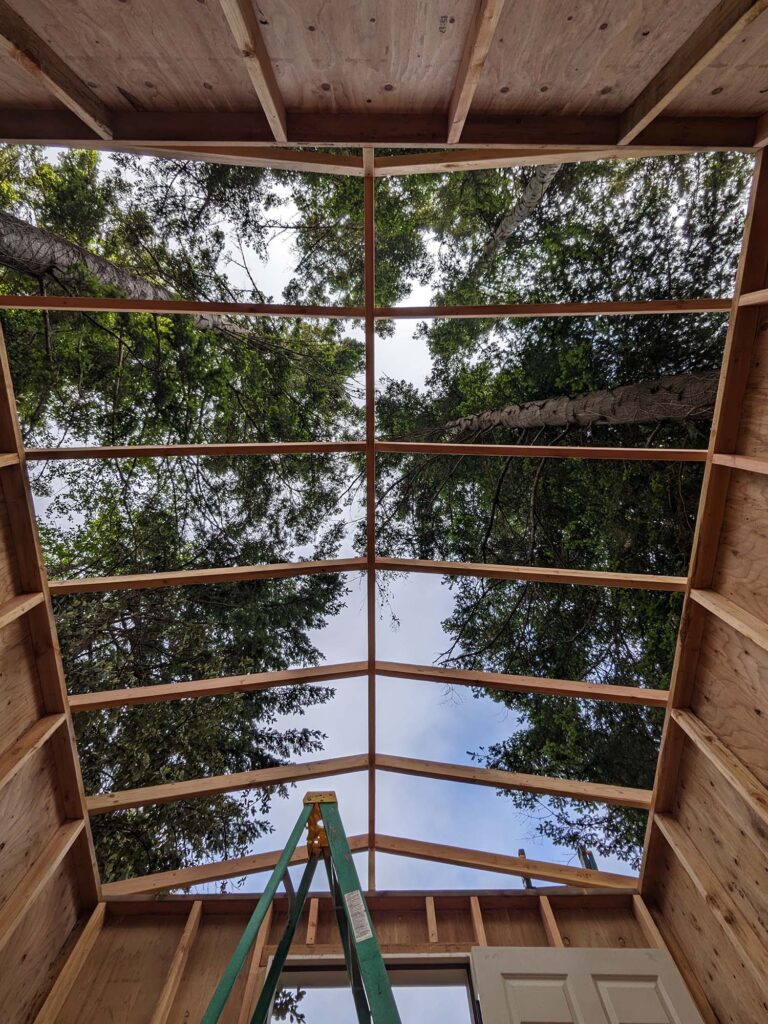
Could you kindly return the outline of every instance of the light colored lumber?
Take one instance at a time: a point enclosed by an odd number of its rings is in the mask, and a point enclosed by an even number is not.
[[[469,783],[503,789],[512,789],[583,801],[596,801],[647,810],[651,804],[652,791],[621,786],[586,782],[472,766],[459,765],[376,753],[376,766],[378,770],[456,782]]]
[[[81,819],[64,821],[35,861],[29,868],[20,883],[14,890],[0,910],[0,951],[2,951],[26,912],[32,908],[37,897],[46,885],[55,875],[60,865],[84,830],[85,822]]]
[[[128,897],[145,893],[156,893],[171,889],[186,888],[190,886],[244,876],[273,869],[283,853],[281,849],[208,864],[176,869],[104,884],[102,888],[105,897]],[[351,851],[359,851],[367,849],[367,835],[353,835],[348,838]],[[306,863],[307,858],[307,847],[298,847],[291,860],[292,864]]]
[[[150,1024],[167,1024],[190,953],[199,929],[202,913],[202,902],[198,900],[193,903],[183,932],[169,968],[167,976],[151,1019]]]
[[[109,577],[90,577],[67,580],[52,580],[49,585],[52,596],[87,593],[188,586],[247,581],[263,579],[290,578],[323,573],[338,573],[364,571],[366,567],[366,558],[349,558],[313,561],[171,571],[152,573],[128,574]]]
[[[727,598],[713,590],[691,590],[690,598],[743,636],[768,652],[768,625],[751,613],[741,608]]]
[[[759,780],[693,712],[682,709],[672,709],[671,718],[687,737],[707,759],[718,773],[744,802],[755,821],[757,835],[768,834],[768,790]]]
[[[250,1024],[257,998],[260,993],[266,973],[266,967],[260,966],[263,954],[268,941],[274,910],[274,900],[267,908],[266,914],[253,945],[245,983],[242,1003],[238,1017],[238,1024]],[[317,904],[317,899],[310,902]]]
[[[624,448],[547,445],[531,445],[479,444],[377,441],[376,450],[380,453],[405,454],[475,456],[535,458],[558,458],[596,460],[702,462],[706,460],[706,449]]]
[[[431,943],[437,943],[439,940],[439,936],[436,916],[435,901],[434,896],[425,896],[425,911],[427,924],[428,940]]]
[[[144,445],[37,448],[26,449],[27,461],[59,461],[93,459],[142,458],[253,456],[315,454],[332,453],[350,453],[365,450],[365,441],[307,442],[192,444]]]
[[[455,685],[474,686],[520,693],[537,693],[546,695],[601,700],[646,706],[667,707],[668,691],[637,687],[629,687],[606,684],[514,675],[401,663],[379,661],[376,666],[378,674],[385,677],[409,679]]]
[[[693,998],[705,1024],[722,1024],[721,1020],[714,1012],[702,986],[692,968],[687,955],[670,930],[664,941]],[[647,908],[655,925],[655,918],[664,921],[660,911]]]
[[[720,0],[699,25],[623,113],[620,119],[619,144],[630,143],[681,93],[693,82],[697,75],[712,63],[739,35],[750,23],[768,8],[768,0]]]
[[[299,150],[246,146],[219,146],[213,145],[153,147],[149,145],[137,147],[119,145],[112,148],[137,154],[170,159],[212,163],[245,167],[267,168],[300,172],[363,177],[362,161],[359,156],[322,153]]]
[[[663,300],[574,302],[556,303],[526,303],[487,305],[406,306],[376,307],[376,319],[476,319],[554,317],[582,317],[628,315],[652,315],[718,313],[728,313],[731,307],[731,299],[706,298],[702,299],[681,299]]]
[[[742,471],[750,472],[768,476],[768,460],[762,458],[733,454],[723,454],[715,453],[712,458],[712,462],[715,464]]]
[[[264,42],[255,9],[251,0],[218,0],[228,23],[236,44],[244,59],[246,69],[277,142],[287,142],[286,111],[271,61]]]
[[[547,938],[549,946],[557,948],[564,948],[564,943],[549,898],[543,894],[538,896],[540,915]]]
[[[447,142],[452,145],[459,142],[490,46],[491,46],[504,5],[504,0],[476,0],[476,3],[449,105],[447,128]]]
[[[19,464],[19,457],[17,453],[13,452],[0,453],[0,469]]]
[[[324,665],[305,668],[194,680],[72,695],[68,700],[73,713],[181,699],[222,695],[238,692],[250,692],[285,685],[297,685],[357,677],[367,672],[367,660],[335,665]]]
[[[476,895],[470,896],[470,915],[473,929],[474,943],[478,946],[487,946],[488,944],[479,899]]]
[[[86,807],[91,816],[153,804],[162,804],[176,801],[207,797],[234,791],[273,786],[308,779],[345,774],[364,770],[369,766],[367,753],[343,757],[329,758],[297,764],[292,764],[185,781],[104,793],[86,797]]]
[[[30,760],[61,727],[67,721],[64,713],[58,713],[43,716],[27,729],[25,733],[0,756],[0,792],[12,781]]]
[[[666,944],[648,909],[642,896],[635,893],[632,897],[632,904],[635,917],[645,937],[649,947],[653,948],[666,949]]]
[[[431,560],[379,557],[376,561],[376,567],[380,571],[432,573],[449,576],[470,576],[513,581],[524,581],[555,584],[568,584],[680,592],[685,591],[687,581],[685,577],[667,576],[647,574],[609,572],[480,563],[435,561]]]
[[[31,610],[44,603],[45,597],[43,592],[30,593],[20,594],[4,602],[0,607],[0,629],[6,626]]]
[[[316,897],[309,900],[309,907],[305,943],[308,945],[314,945],[316,941],[319,909],[319,901]]]
[[[740,307],[745,306],[759,306],[768,304],[768,288],[760,288],[758,289],[741,294],[738,299],[738,304]]]
[[[0,44],[10,59],[34,77],[57,99],[101,139],[110,140],[113,136],[109,113],[100,99],[65,62],[27,23],[5,0],[0,0]]]
[[[199,314],[252,316],[257,317],[294,317],[328,319],[358,319],[364,315],[363,307],[355,307],[193,300],[181,299],[163,300],[80,296],[24,295],[0,295],[0,309],[26,309],[68,312],[113,313],[172,315],[195,315]]]
[[[92,912],[84,928],[57,977],[49,994],[35,1019],[33,1024],[57,1024],[59,1014],[100,935],[104,924],[106,913],[106,904],[100,901]]]
[[[748,926],[727,891],[711,870],[706,859],[694,845],[674,818],[666,813],[657,813],[654,818],[654,824],[665,840],[696,890],[705,902],[707,907],[760,989],[768,976],[768,953],[756,935]]]
[[[518,856],[490,853],[376,833],[376,848],[380,852],[490,871],[584,887],[595,887],[619,890],[624,892],[635,891],[637,881],[635,877],[535,860]]]

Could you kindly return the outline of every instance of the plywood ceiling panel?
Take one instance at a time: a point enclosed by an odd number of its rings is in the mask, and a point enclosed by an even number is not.
[[[622,113],[715,5],[717,0],[691,0],[685,3],[662,0],[595,0],[591,2],[555,0],[508,0],[475,95],[473,111],[492,114],[520,113],[581,115],[587,112],[606,115]]]

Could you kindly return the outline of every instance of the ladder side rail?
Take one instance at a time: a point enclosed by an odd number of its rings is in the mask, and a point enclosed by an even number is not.
[[[326,858],[325,862],[338,926],[346,965],[348,978],[352,992],[359,1024],[370,1024],[371,1014],[364,988],[356,951],[351,939],[344,906],[343,896],[330,859]]]

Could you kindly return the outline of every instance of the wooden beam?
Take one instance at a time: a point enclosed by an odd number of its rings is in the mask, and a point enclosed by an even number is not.
[[[309,900],[309,906],[305,941],[306,945],[314,945],[316,941],[319,909],[319,901],[316,897]]]
[[[768,790],[759,780],[694,713],[681,709],[673,709],[670,714],[673,721],[719,774],[745,803],[755,823],[757,835],[765,835],[768,830]]]
[[[305,173],[316,173],[363,177],[362,159],[356,156],[319,153],[310,151],[247,146],[170,146],[164,147],[145,146],[141,147],[115,146],[116,150],[161,158],[247,167],[267,168]]]
[[[101,139],[109,140],[113,137],[109,114],[103,103],[87,85],[5,0],[0,0],[0,44],[11,59],[34,77],[54,96]]]
[[[274,900],[269,905],[253,946],[244,988],[243,997],[237,1024],[251,1024],[257,998],[261,990],[266,973],[266,967],[261,967],[261,961],[268,941],[274,910]],[[317,907],[317,900],[311,900],[310,905],[310,915],[313,902]]]
[[[715,591],[709,590],[691,590],[690,599],[695,602],[746,638],[759,646],[764,650],[768,651],[768,624]]]
[[[760,306],[768,304],[768,288],[758,288],[754,290],[741,293],[738,298],[738,304],[740,307],[745,306]]]
[[[557,458],[595,460],[688,462],[704,462],[708,452],[704,449],[587,447],[581,446],[477,444],[376,441],[376,451],[380,453],[428,455],[485,456],[531,458]]]
[[[715,453],[712,458],[712,462],[716,465],[720,465],[739,470],[764,475],[768,475],[768,459],[732,454],[719,454]]]
[[[328,319],[361,319],[365,311],[360,307],[354,307],[191,300],[177,299],[172,300],[138,299],[82,296],[0,295],[0,309],[25,309],[66,312],[115,313],[169,315],[195,315],[199,314],[252,316],[259,317],[294,317]]]
[[[768,952],[753,930],[744,921],[743,916],[736,906],[725,888],[712,871],[706,859],[698,850],[680,825],[672,816],[665,813],[657,813],[654,818],[654,826],[662,836],[694,887],[721,928],[725,937],[756,982],[759,991],[763,991],[765,980],[768,976]]]
[[[323,759],[297,764],[291,764],[204,778],[99,794],[86,797],[86,807],[92,816],[153,804],[162,804],[177,801],[208,797],[234,791],[273,786],[309,779],[340,775],[365,770],[369,766],[367,753],[349,756]]]
[[[452,145],[459,142],[480,77],[504,7],[504,0],[477,0],[470,25],[452,94],[449,103],[447,127],[447,142]]]
[[[471,766],[466,766],[376,753],[376,766],[377,770],[455,782],[459,782],[549,795],[582,801],[595,801],[648,810],[651,803],[652,791],[621,786],[594,783]]]
[[[392,836],[376,834],[376,849],[381,852],[513,875],[585,887],[595,887],[615,889],[627,892],[635,891],[637,879],[633,877],[577,867],[556,864],[503,854],[496,854]]]
[[[550,902],[547,896],[542,894],[538,897],[540,915],[547,938],[549,946],[557,948],[564,948],[565,945],[560,932],[558,924]]]
[[[488,563],[452,562],[412,559],[380,557],[376,561],[377,570],[382,571],[428,573],[450,576],[469,576],[514,581],[520,580],[561,585],[566,584],[680,592],[686,591],[686,577],[566,569],[493,564]]]
[[[363,676],[367,670],[367,661],[355,662],[232,676],[187,681],[71,695],[68,702],[73,713],[159,702],[170,700],[215,696],[241,692],[251,692],[284,685],[300,685]]]
[[[13,452],[0,453],[0,469],[6,468],[10,466],[14,466],[19,464],[19,457],[17,453]]]
[[[666,944],[648,909],[642,896],[635,894],[632,898],[632,905],[635,918],[645,937],[647,943],[650,948],[666,949]]]
[[[173,957],[161,992],[149,1024],[167,1024],[190,953],[199,929],[202,913],[202,902],[198,900],[193,903],[183,932]]]
[[[620,119],[619,144],[624,145],[634,140],[684,89],[732,43],[747,26],[768,8],[768,0],[720,0],[699,25],[623,113]]]
[[[753,144],[754,148],[762,148],[768,145],[768,112],[759,117],[756,126]]]
[[[428,941],[431,943],[437,943],[439,940],[439,936],[436,915],[435,900],[433,896],[427,896],[425,899],[425,910],[427,925]]]
[[[43,716],[31,725],[0,757],[0,792],[15,778],[28,762],[66,722],[66,716],[62,713]]]
[[[276,141],[287,142],[286,112],[284,104],[277,82],[271,60],[267,51],[254,7],[251,0],[218,0],[237,46],[243,56],[247,71]]]
[[[612,301],[476,305],[376,307],[376,319],[477,319],[551,317],[592,317],[596,316],[728,313],[731,307],[731,299],[705,298],[701,299],[657,299],[637,301]]]
[[[27,461],[61,461],[95,459],[141,458],[212,457],[291,455],[359,452],[365,450],[365,441],[327,442],[310,442],[240,443],[144,445],[136,445],[81,447],[26,448]]]
[[[476,895],[470,896],[470,915],[472,924],[474,941],[475,945],[480,946],[487,946],[488,944],[479,899]]]
[[[81,819],[65,821],[59,828],[17,885],[0,909],[0,951],[2,951],[26,913],[32,908],[37,897],[48,883],[54,878],[61,864],[77,840],[84,834],[85,822]]]
[[[154,893],[227,879],[235,878],[273,869],[283,853],[281,849],[208,864],[176,869],[104,884],[103,889],[105,897],[124,897],[147,893]],[[353,852],[365,850],[367,846],[367,835],[355,835],[348,837],[350,848]],[[291,864],[305,863],[307,859],[307,847],[298,847],[291,860]]]
[[[106,903],[100,901],[91,914],[74,947],[69,954],[62,968],[57,975],[53,985],[42,1007],[35,1018],[34,1024],[56,1024],[60,1019],[60,1013],[78,977],[101,934],[106,914]]]
[[[267,579],[291,578],[326,573],[340,573],[366,571],[366,558],[348,558],[301,562],[184,570],[150,573],[130,574],[108,577],[90,577],[67,580],[53,580],[49,583],[51,596],[101,592],[107,592],[214,584]]]
[[[521,693],[534,693],[543,695],[606,701],[644,706],[667,707],[668,691],[641,687],[629,687],[581,681],[574,681],[446,668],[435,665],[430,666],[401,663],[378,661],[376,666],[377,674],[381,676],[439,683],[443,685],[461,685]]]
[[[33,609],[45,603],[45,596],[43,592],[35,592],[33,593],[20,594],[0,604],[0,630]]]

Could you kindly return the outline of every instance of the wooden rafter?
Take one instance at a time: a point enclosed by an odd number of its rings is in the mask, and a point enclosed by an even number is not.
[[[109,140],[113,137],[110,116],[104,104],[80,78],[5,0],[0,0],[0,43],[10,58],[32,75],[40,82],[83,123],[89,127],[100,139]]]
[[[375,446],[378,453],[422,455],[441,455],[519,458],[558,458],[588,460],[664,461],[677,462],[704,462],[707,454],[705,449],[625,448],[583,447],[542,445],[468,444],[378,441]]]
[[[362,161],[359,157],[288,149],[245,146],[199,146],[135,147],[119,146],[120,150],[146,156],[247,167],[265,168],[301,172],[363,177]]]
[[[271,60],[265,46],[259,22],[251,0],[218,0],[235,41],[243,57],[247,71],[276,141],[287,142],[286,112],[284,104],[277,82]]]
[[[505,0],[477,0],[449,105],[447,128],[447,143],[454,144],[459,142],[469,111],[504,5]]]
[[[768,0],[720,0],[696,29],[623,113],[620,120],[619,145],[625,145],[635,140],[668,105],[708,66],[732,43],[751,21],[768,9]]]
[[[365,450],[365,441],[344,442],[302,442],[195,444],[137,445],[94,447],[27,448],[25,452],[28,461],[60,461],[94,459],[143,458],[258,456],[339,453],[351,453]],[[0,618],[3,610],[0,605]]]

